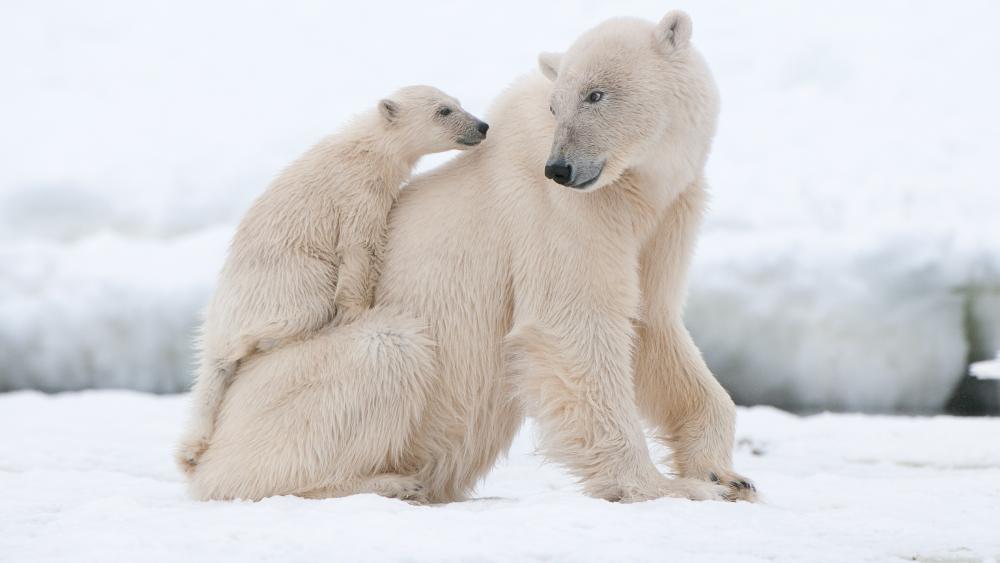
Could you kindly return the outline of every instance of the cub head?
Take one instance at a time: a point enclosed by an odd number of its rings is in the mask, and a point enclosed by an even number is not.
[[[672,10],[658,24],[634,19],[616,19],[605,22],[582,35],[564,54],[544,53],[539,56],[540,70],[553,82],[549,108],[556,124],[550,155],[544,169],[545,176],[562,185],[582,191],[592,191],[611,183],[627,170],[645,163],[671,158],[693,161],[706,157],[715,126],[718,102],[715,87],[708,69],[690,44],[692,24],[688,14]],[[690,154],[666,154],[675,151],[694,151]]]
[[[484,141],[489,125],[463,109],[458,100],[433,87],[425,86],[408,86],[399,90],[388,98],[379,101],[378,108],[388,130],[399,138],[406,148],[414,155],[427,154],[455,149],[466,149]]]

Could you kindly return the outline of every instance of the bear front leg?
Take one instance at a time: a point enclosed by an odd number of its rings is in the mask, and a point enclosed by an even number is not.
[[[340,324],[349,323],[357,319],[362,313],[371,308],[373,291],[375,258],[372,250],[363,245],[352,245],[341,249],[337,283],[334,298],[336,312],[335,323]]]
[[[751,481],[733,471],[732,456],[735,428],[735,406],[728,394],[711,373],[685,327],[678,319],[664,328],[638,327],[639,341],[635,376],[637,402],[642,413],[658,430],[658,439],[671,447],[673,466],[678,476],[720,483],[729,488],[728,497],[735,500],[756,500],[756,489]]]
[[[686,277],[706,200],[706,188],[700,177],[684,190],[668,208],[655,233],[645,245],[640,260],[641,288],[643,299],[643,320],[636,323],[638,340],[635,368],[636,399],[641,413],[658,431],[658,439],[672,448],[674,470],[682,477],[722,483],[730,487],[730,498],[751,500],[756,497],[755,486],[732,469],[732,452],[735,428],[735,406],[727,393],[712,375],[681,320],[686,290]]]
[[[536,324],[518,327],[508,335],[504,343],[505,360],[528,413],[535,417],[540,432],[541,450],[550,459],[564,466],[579,479],[587,495],[612,501],[632,502],[667,496],[700,500],[723,500],[728,492],[726,488],[710,483],[689,479],[667,479],[651,461],[635,405],[628,350],[630,335],[624,335],[619,352],[592,349],[615,338],[599,338],[583,344],[597,353],[591,354],[573,347],[572,340]]]

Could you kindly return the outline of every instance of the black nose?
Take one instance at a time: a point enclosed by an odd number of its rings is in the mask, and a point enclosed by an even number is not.
[[[485,136],[486,135],[489,128],[488,124],[484,122],[479,122],[477,126],[478,131],[483,135]]]
[[[565,185],[569,183],[572,175],[572,168],[570,165],[563,163],[555,163],[545,165],[545,176],[550,179],[561,185]]]

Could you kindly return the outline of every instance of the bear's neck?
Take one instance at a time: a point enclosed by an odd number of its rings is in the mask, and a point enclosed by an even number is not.
[[[406,181],[415,165],[422,155],[419,151],[415,151],[411,148],[413,144],[404,132],[394,130],[388,127],[377,111],[373,110],[354,120],[340,135],[343,146],[351,153],[373,163],[373,167],[386,176],[386,180],[395,185]]]
[[[629,168],[623,176],[630,183],[634,183],[653,208],[661,215],[695,179],[692,168],[671,154],[654,154],[653,156],[636,165]]]

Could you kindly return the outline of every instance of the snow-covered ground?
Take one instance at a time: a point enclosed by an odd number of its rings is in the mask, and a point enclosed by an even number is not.
[[[516,76],[534,68],[538,51],[563,49],[584,29],[615,14],[657,19],[670,7],[685,8],[695,18],[694,38],[714,69],[723,97],[723,116],[709,170],[714,199],[694,267],[688,321],[712,367],[739,401],[802,408],[933,411],[941,407],[972,360],[989,358],[1000,346],[1000,185],[994,164],[1000,149],[997,2],[765,2],[533,2],[455,3],[366,1],[361,3],[269,2],[14,1],[0,4],[0,249],[0,389],[116,387],[161,391],[183,390],[189,376],[191,329],[212,285],[235,220],[281,166],[347,117],[403,83],[430,83],[457,95],[472,112],[485,113],[491,99]]]
[[[983,379],[1000,379],[1000,353],[995,360],[978,362],[973,364],[970,371],[973,376]]]
[[[918,418],[826,414],[802,418],[766,407],[739,410],[735,466],[756,481],[764,496],[760,504],[701,503],[669,499],[626,506],[585,498],[559,468],[545,463],[533,453],[530,427],[517,438],[510,454],[478,488],[477,500],[444,506],[419,507],[370,495],[319,501],[280,496],[257,503],[227,502],[200,503],[187,499],[169,454],[183,416],[185,396],[155,396],[130,392],[104,391],[47,396],[27,391],[0,396],[0,561],[15,563],[142,561],[146,563],[188,561],[499,561],[794,561],[829,562],[869,561],[975,562],[1000,560],[1000,447],[1000,419]]]

